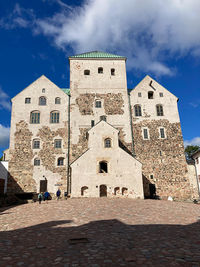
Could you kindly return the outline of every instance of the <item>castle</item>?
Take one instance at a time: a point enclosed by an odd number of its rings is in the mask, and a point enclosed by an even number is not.
[[[183,141],[177,104],[178,98],[150,77],[146,76],[133,90],[127,90],[126,69],[126,57],[96,51],[69,57],[70,69],[70,89],[60,88],[43,75],[23,90],[12,99],[12,110],[10,140],[10,147],[6,153],[9,163],[8,193],[33,192],[41,192],[48,191],[55,194],[58,188],[72,197],[100,197],[98,196],[140,198],[158,196],[164,199],[171,196],[175,199],[190,199],[197,196],[197,185],[190,179],[184,154]]]

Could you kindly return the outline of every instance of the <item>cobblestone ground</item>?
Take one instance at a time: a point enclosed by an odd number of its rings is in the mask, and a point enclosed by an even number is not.
[[[27,267],[42,266],[93,266],[93,267],[104,266],[200,266],[200,205],[189,203],[174,202],[154,200],[140,200],[99,198],[101,199],[71,199],[65,200],[44,202],[40,205],[37,203],[26,204],[5,209],[0,208],[0,266],[12,267],[17,266]]]

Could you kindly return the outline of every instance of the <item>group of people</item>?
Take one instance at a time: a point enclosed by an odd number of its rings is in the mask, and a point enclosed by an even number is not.
[[[50,195],[48,191],[47,191],[43,193],[39,193],[38,196],[39,204],[41,204],[42,200],[45,201],[47,201],[47,204],[49,199],[50,199]],[[59,188],[56,193],[57,200],[59,200],[61,195],[61,192]]]

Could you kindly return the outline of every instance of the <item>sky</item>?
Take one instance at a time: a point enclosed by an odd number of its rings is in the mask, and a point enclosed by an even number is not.
[[[182,130],[185,145],[200,145],[200,15],[200,0],[194,0],[87,0],[37,0],[33,1],[21,0],[8,0],[0,2],[0,153],[9,146],[9,134],[11,114],[11,98],[17,94],[43,74],[61,88],[69,88],[69,68],[68,57],[75,54],[98,50],[127,57],[127,73],[128,89],[133,88],[148,74],[180,99],[178,103]]]

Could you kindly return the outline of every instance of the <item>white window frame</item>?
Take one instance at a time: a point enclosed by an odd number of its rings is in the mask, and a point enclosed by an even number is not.
[[[166,131],[165,127],[159,127],[158,131],[159,130],[159,139],[166,139],[167,138]],[[164,129],[164,136],[166,137],[161,137],[161,131],[160,130],[163,129]]]
[[[149,140],[150,138],[149,130],[148,127],[142,127],[142,134],[143,140]],[[147,131],[148,138],[145,138],[144,134],[144,130],[148,130]]]

